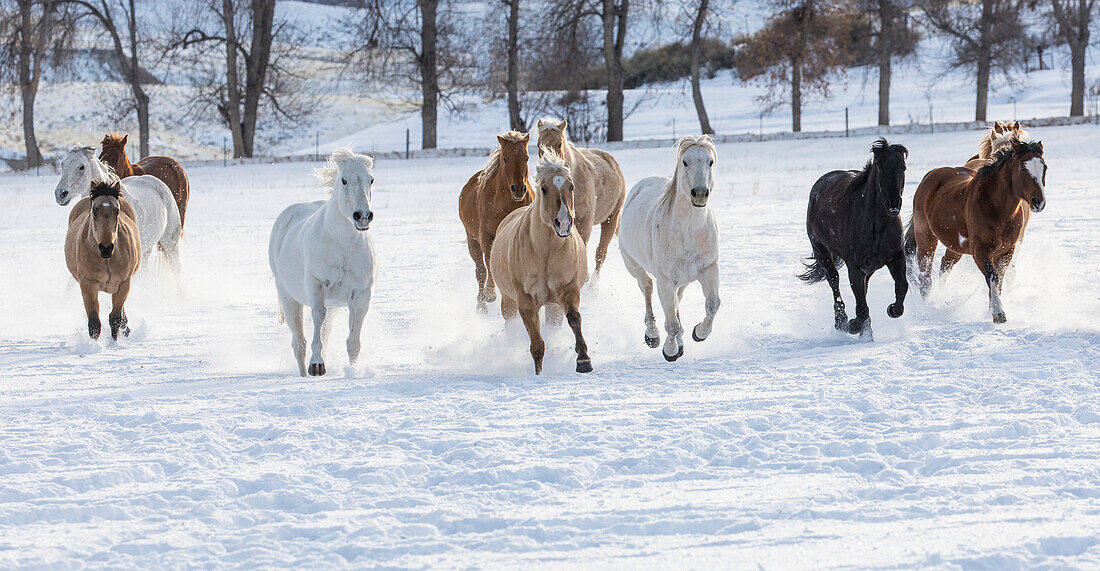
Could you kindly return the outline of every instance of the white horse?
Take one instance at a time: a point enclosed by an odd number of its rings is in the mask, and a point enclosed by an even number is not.
[[[128,177],[120,180],[113,170],[97,158],[93,147],[84,146],[71,149],[60,162],[61,178],[55,189],[55,201],[62,206],[68,205],[74,197],[89,195],[94,181],[112,182],[120,181],[121,195],[134,209],[138,228],[142,259],[147,260],[154,248],[159,244],[172,270],[178,279],[180,274],[179,247],[181,224],[178,208],[169,188],[161,180],[149,175]]]
[[[648,177],[635,184],[623,208],[619,232],[619,247],[627,269],[637,280],[646,303],[645,326],[645,343],[654,349],[660,342],[652,305],[654,282],[665,314],[666,339],[662,352],[666,360],[674,361],[684,354],[683,329],[680,322],[679,305],[685,286],[694,281],[700,282],[705,296],[706,318],[693,329],[692,337],[696,341],[704,341],[711,334],[714,317],[719,307],[719,235],[715,218],[706,205],[714,185],[715,145],[708,135],[698,137],[686,136],[678,141],[677,165],[673,177]]]
[[[372,171],[373,159],[345,147],[334,151],[323,168],[315,169],[315,174],[332,190],[330,200],[294,204],[286,208],[276,219],[269,242],[269,262],[274,275],[282,312],[292,333],[292,346],[301,376],[307,376],[302,306],[310,306],[314,329],[308,375],[318,376],[326,374],[321,345],[328,326],[326,320],[328,307],[349,307],[349,334],[347,348],[350,364],[354,366],[359,356],[361,326],[369,307],[375,275],[375,251],[373,241],[367,231],[374,216],[370,208],[371,193],[374,180]]]

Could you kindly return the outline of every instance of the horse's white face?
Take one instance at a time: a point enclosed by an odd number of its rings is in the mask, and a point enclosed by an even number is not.
[[[55,200],[60,206],[65,206],[76,196],[82,196],[90,192],[93,177],[98,172],[94,164],[94,152],[83,149],[74,149],[67,154],[60,163],[61,173],[61,178],[55,189]]]
[[[680,158],[678,178],[682,181],[677,191],[686,193],[695,207],[705,207],[714,184],[714,171],[715,157],[707,148],[700,146],[692,146],[686,150]]]
[[[539,209],[540,218],[543,222],[552,227],[557,235],[564,238],[569,236],[573,228],[575,213],[574,183],[571,177],[567,176],[567,171],[559,171],[550,174],[539,181],[538,197],[536,199],[536,205]]]
[[[351,220],[358,231],[367,231],[374,216],[370,206],[374,177],[371,169],[359,161],[349,160],[339,164],[339,171],[333,182],[333,198],[341,212]]]

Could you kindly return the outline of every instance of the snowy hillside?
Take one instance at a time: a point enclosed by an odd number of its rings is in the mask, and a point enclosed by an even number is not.
[[[871,140],[841,139],[722,145],[712,201],[722,236],[721,307],[712,336],[671,365],[643,344],[642,300],[613,243],[600,287],[583,290],[581,312],[596,372],[575,375],[569,330],[548,328],[546,371],[532,377],[524,327],[503,324],[495,304],[486,317],[474,312],[476,285],[456,211],[458,190],[484,159],[378,160],[372,230],[381,259],[374,303],[366,321],[362,368],[344,373],[342,319],[331,334],[330,377],[297,378],[285,325],[279,324],[266,250],[271,221],[288,203],[325,197],[305,164],[191,168],[193,194],[183,241],[184,296],[153,266],[138,275],[127,309],[136,333],[119,344],[87,342],[79,293],[65,270],[62,247],[68,210],[53,203],[54,176],[0,175],[1,216],[0,331],[0,559],[1,567],[426,567],[805,568],[809,567],[1094,568],[1100,565],[1100,256],[1097,127],[1037,128],[1049,162],[1047,210],[1032,218],[1005,292],[1007,325],[990,324],[984,281],[967,257],[925,302],[913,291],[901,320],[884,314],[893,290],[885,270],[872,278],[869,298],[876,339],[871,344],[834,332],[827,286],[805,286],[794,277],[808,251],[803,219],[808,188],[823,171],[862,166]],[[911,150],[903,216],[918,180],[929,168],[964,161],[976,148],[977,132],[895,137]],[[617,150],[629,183],[672,170],[670,149]],[[699,289],[690,287],[682,309],[687,324],[704,314]]]

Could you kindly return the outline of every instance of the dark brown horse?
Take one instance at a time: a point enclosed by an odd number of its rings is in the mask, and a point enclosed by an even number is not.
[[[947,249],[941,263],[941,273],[949,271],[963,255],[970,254],[985,277],[989,290],[991,312],[994,323],[1004,323],[1006,319],[1000,297],[1005,272],[1011,262],[1016,245],[1021,239],[1032,212],[1041,212],[1046,204],[1044,189],[1047,166],[1044,160],[1042,143],[1023,142],[1013,138],[1008,146],[996,152],[991,163],[975,171],[964,167],[941,167],[927,173],[914,194],[913,218],[906,232],[905,243],[907,255],[915,254],[919,272],[917,279],[922,295],[926,295],[931,285],[931,272],[936,248],[941,241]]]
[[[528,178],[528,152],[529,134],[512,131],[497,137],[500,146],[492,151],[484,168],[473,175],[462,189],[459,202],[459,214],[466,231],[469,252],[475,264],[475,274],[479,287],[477,306],[480,311],[487,311],[487,303],[496,300],[496,290],[489,262],[498,227],[503,219],[515,209],[532,204],[534,197]]]
[[[125,178],[131,176],[150,175],[164,182],[172,193],[179,211],[182,229],[186,210],[190,194],[189,180],[184,170],[176,160],[169,157],[159,156],[151,156],[143,158],[136,164],[130,163],[125,148],[129,137],[124,134],[113,133],[105,135],[101,143],[102,149],[98,159],[112,168],[119,178]]]

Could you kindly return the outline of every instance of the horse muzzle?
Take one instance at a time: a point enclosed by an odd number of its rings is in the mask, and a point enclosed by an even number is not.
[[[365,216],[359,211],[355,211],[352,216],[355,228],[360,231],[367,231],[374,217],[373,211],[368,211]]]
[[[112,258],[114,248],[114,244],[106,245],[98,244],[99,251],[102,258],[107,259]]]
[[[692,188],[690,192],[693,206],[702,208],[706,206],[709,198],[710,189],[704,188]]]
[[[512,185],[510,189],[511,198],[516,202],[521,202],[527,197],[526,188],[521,186]]]
[[[890,207],[892,208],[888,208],[888,211],[891,216],[895,216],[899,214],[900,214],[901,209],[900,207],[896,208]]]
[[[555,218],[553,222],[554,228],[558,236],[564,238],[568,237],[571,233],[573,222],[572,218],[568,218],[563,222],[560,218]]]
[[[1042,212],[1045,208],[1046,203],[1045,199],[1033,199],[1030,204],[1030,208],[1033,213],[1037,213]]]
[[[67,205],[71,199],[71,194],[67,191],[63,191],[59,193],[55,192],[55,199],[58,205],[63,206]]]

